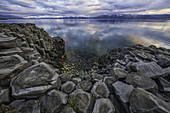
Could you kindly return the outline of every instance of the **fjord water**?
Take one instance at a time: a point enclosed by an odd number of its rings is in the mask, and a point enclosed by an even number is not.
[[[137,44],[141,44],[147,46],[152,44],[158,47],[163,47],[170,48],[170,20],[144,20],[136,19],[128,20],[130,19],[120,20],[105,20],[97,19],[99,20],[87,19],[52,19],[23,19],[19,20],[1,20],[0,23],[35,23],[38,27],[42,28],[49,33],[50,36],[54,37],[58,36],[62,37],[65,41],[66,45],[66,49],[67,57],[70,60],[79,59],[80,57],[86,60],[92,59],[96,57],[107,53],[115,48],[123,48],[123,47],[132,45]]]

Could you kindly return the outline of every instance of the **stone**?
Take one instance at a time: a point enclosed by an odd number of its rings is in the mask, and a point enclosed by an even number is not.
[[[107,85],[111,85],[118,80],[114,77],[104,77],[104,78],[103,82]]]
[[[98,81],[103,80],[103,76],[99,74],[95,73],[94,74],[93,72],[92,77],[95,81]]]
[[[72,81],[76,84],[78,84],[81,80],[81,78],[72,78]]]
[[[143,89],[139,88],[137,88],[133,90],[130,96],[130,107],[133,113],[170,113],[170,103],[166,103],[166,102],[160,99],[151,93],[148,92]]]
[[[17,108],[16,113],[40,113],[40,106],[38,102],[39,101],[34,100],[31,100],[27,101],[23,103]]]
[[[165,79],[160,77],[159,79],[161,86],[162,87],[164,92],[167,93],[169,93],[170,96],[170,82]]]
[[[9,88],[5,89],[2,89],[0,86],[0,104],[4,103],[8,103],[10,100],[10,98],[9,91],[10,93]]]
[[[129,98],[131,93],[134,88],[132,85],[129,85],[124,83],[120,81],[115,82],[117,83],[112,84],[113,87],[117,96],[118,96],[122,103],[126,103],[129,102]]]
[[[86,92],[90,91],[93,85],[91,81],[85,80],[84,80],[79,83],[78,84],[76,88],[78,89],[82,89],[84,91],[88,91]]]
[[[65,81],[70,81],[71,79],[71,75],[70,74],[62,73],[64,74],[60,74],[60,78],[62,83],[67,82]]]
[[[92,113],[115,113],[115,108],[111,101],[109,99],[105,98],[99,98],[101,99],[97,99],[95,103],[95,105]]]
[[[98,81],[100,82],[96,82],[93,87],[91,91],[91,93],[95,95],[97,97],[104,98],[108,98],[110,93],[109,89],[108,88],[104,82]]]
[[[65,82],[65,83],[61,85],[61,91],[63,91],[63,92],[68,94],[72,92],[75,88],[76,85],[71,81],[69,81]]]
[[[12,78],[10,85],[12,88],[12,96],[14,96],[16,98],[36,98],[40,96],[48,90],[54,88],[58,89],[60,87],[61,83],[60,78],[59,80],[59,75],[55,73],[55,72],[50,66],[43,62],[42,63],[34,65],[28,68],[23,71],[18,75],[16,77]]]
[[[21,99],[23,100],[16,100],[10,103],[9,105],[12,109],[16,109],[22,104],[25,102],[25,99]]]
[[[124,69],[120,68],[115,68],[113,69],[115,74],[118,79],[125,78],[127,74],[127,73]]]
[[[28,62],[21,57],[22,56],[16,55],[13,55],[9,56],[4,56],[0,57],[0,79],[10,78],[9,77],[13,74],[17,72],[15,71],[20,71],[27,67],[28,66]]]
[[[68,106],[66,106],[59,112],[62,113],[76,113],[73,109],[72,107],[67,105]]]
[[[131,73],[127,75],[126,78],[126,82],[134,86],[135,87],[139,87],[151,92],[154,94],[156,94],[158,89],[158,87],[154,80],[153,80],[147,76],[146,76],[141,73]]]
[[[76,90],[70,94],[70,98],[68,99],[75,102],[75,106],[77,110],[78,113],[80,112],[81,113],[88,113],[89,108],[91,104],[92,98],[91,94],[86,92],[81,89],[78,89]]]
[[[156,55],[156,57],[158,60],[158,66],[159,64],[162,68],[166,68],[170,66],[170,56],[161,54],[157,54],[159,55]]]
[[[40,102],[43,110],[45,113],[58,113],[61,109],[62,105],[65,105],[66,104],[68,99],[68,95],[60,91],[56,90],[52,90],[49,92],[41,98]]]

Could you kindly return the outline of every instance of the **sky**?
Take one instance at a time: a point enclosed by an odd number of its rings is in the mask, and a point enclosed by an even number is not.
[[[0,0],[0,14],[14,15],[26,18],[35,17],[56,17],[79,16],[87,16],[85,17],[94,16],[104,15],[123,14],[170,14],[170,0]]]

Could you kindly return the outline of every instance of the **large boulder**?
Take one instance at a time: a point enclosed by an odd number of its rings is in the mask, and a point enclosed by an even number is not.
[[[4,89],[0,87],[0,104],[1,104],[5,102],[9,102],[10,101],[10,97],[9,93],[10,92],[8,87],[8,89]]]
[[[148,92],[143,89],[139,88],[137,88],[133,90],[130,97],[130,106],[133,113],[170,113],[170,103],[166,103],[166,102],[160,99],[151,93]]]
[[[63,92],[68,94],[72,92],[75,88],[76,85],[71,81],[69,81],[65,82],[65,83],[61,85],[61,91],[63,91]]]
[[[127,77],[126,75],[126,82],[134,86],[135,87],[139,87],[149,91],[155,94],[157,93],[158,87],[156,83],[152,79],[147,76],[146,76],[141,73],[130,73],[130,75],[129,73]]]
[[[91,93],[95,95],[97,97],[104,98],[108,98],[110,93],[109,89],[108,88],[104,82],[98,81],[100,82],[96,82],[93,87],[91,91]]]
[[[79,83],[78,84],[76,88],[79,89],[81,89],[88,92],[89,91],[90,91],[93,85],[91,81],[85,80],[84,80]]]
[[[61,109],[62,105],[65,105],[66,104],[68,99],[68,95],[60,91],[54,90],[52,90],[49,92],[41,98],[40,102],[43,110],[45,113],[58,113]]]
[[[42,94],[46,92],[48,90],[54,88],[58,89],[60,87],[61,83],[60,78],[59,80],[59,75],[54,72],[50,66],[45,63],[39,63],[41,64],[37,64],[30,67],[21,72],[20,74],[13,78],[12,79],[10,84],[12,88],[12,96],[16,97],[17,98],[33,98],[38,97]]]
[[[114,113],[115,112],[115,108],[111,101],[109,99],[105,98],[101,98],[96,100],[94,108],[92,113]]]
[[[13,55],[9,56],[4,56],[0,57],[0,79],[3,79],[8,78],[12,75],[15,75],[13,74],[17,72],[15,71],[20,71],[22,70],[28,66],[28,62],[21,57],[22,56],[16,55]]]
[[[78,89],[76,90],[70,94],[70,96],[69,100],[73,101],[75,103],[76,111],[79,113],[88,113],[88,111],[90,108],[91,103],[92,99],[92,98],[91,94],[86,92],[81,89]]]

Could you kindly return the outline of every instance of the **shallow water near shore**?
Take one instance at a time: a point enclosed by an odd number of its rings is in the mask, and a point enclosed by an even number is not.
[[[141,44],[146,46],[150,45],[154,45],[158,47],[163,47],[170,48],[170,20],[141,20],[137,19],[131,20],[96,20],[84,19],[86,20],[80,19],[81,20],[73,19],[22,19],[20,20],[1,20],[0,23],[35,23],[38,27],[42,28],[49,33],[50,36],[54,37],[59,36],[65,40],[66,45],[66,49],[67,59],[72,62],[75,63],[77,62],[81,64],[80,65],[88,64],[88,62],[93,62],[96,57],[100,56],[109,52],[113,49],[116,48],[121,48],[132,45],[137,44]],[[88,67],[87,65],[85,66],[82,67]]]

